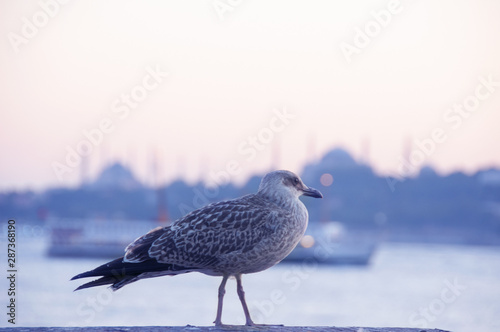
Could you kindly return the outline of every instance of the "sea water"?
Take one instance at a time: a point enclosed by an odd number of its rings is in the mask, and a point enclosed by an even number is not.
[[[386,243],[379,246],[369,266],[337,266],[319,265],[312,261],[296,264],[280,264],[266,271],[244,276],[243,283],[252,318],[259,323],[312,326],[418,327],[437,328],[455,331],[500,331],[500,251],[498,247],[480,247],[443,245]],[[42,237],[24,237],[17,240],[16,326],[121,326],[144,325],[211,325],[215,317],[217,302],[217,290],[221,279],[196,273],[138,281],[114,293],[104,286],[73,292],[84,280],[69,281],[71,277],[107,262],[102,259],[62,259],[46,257],[47,241]],[[222,322],[229,324],[243,324],[245,320],[236,292],[236,282],[232,279],[227,283]],[[0,326],[12,326],[7,319],[7,296],[2,296],[2,307],[5,312],[2,316]],[[1,285],[1,292],[7,295],[8,281],[4,276]],[[3,266],[7,259],[3,249],[1,256]],[[0,246],[6,248],[7,244],[4,240]]]

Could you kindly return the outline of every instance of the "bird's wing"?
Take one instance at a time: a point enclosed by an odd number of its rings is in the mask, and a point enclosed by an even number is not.
[[[278,213],[283,213],[262,202],[256,202],[256,198],[244,196],[240,199],[215,203],[194,211],[177,221],[171,226],[151,231],[128,246],[125,258],[126,262],[139,262],[152,258],[156,259],[159,263],[172,264],[195,268],[202,268],[214,265],[221,255],[239,251],[243,253],[250,250],[264,238],[275,230],[269,222]]]
[[[138,238],[128,245],[125,249],[125,253],[123,261],[129,263],[140,263],[152,258],[149,255],[149,249],[154,241],[164,234],[169,232],[169,227],[157,227],[146,234]]]

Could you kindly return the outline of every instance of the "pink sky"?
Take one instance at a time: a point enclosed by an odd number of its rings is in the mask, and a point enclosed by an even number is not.
[[[43,0],[30,2],[6,1],[0,2],[0,90],[0,153],[2,160],[0,174],[0,190],[70,186],[78,183],[83,166],[68,154],[68,148],[87,153],[87,168],[91,179],[105,165],[115,160],[125,162],[144,182],[153,182],[153,154],[158,155],[158,181],[169,181],[178,175],[192,181],[223,170],[231,172],[231,179],[241,183],[251,174],[277,167],[300,172],[305,163],[316,159],[333,147],[345,147],[358,159],[369,159],[379,174],[397,174],[406,145],[418,165],[429,164],[444,173],[460,170],[469,172],[488,167],[500,167],[500,19],[500,2],[496,1],[330,1],[159,1],[70,1]],[[64,174],[54,172],[55,162],[68,168]],[[281,157],[273,159],[272,154],[278,149]]]

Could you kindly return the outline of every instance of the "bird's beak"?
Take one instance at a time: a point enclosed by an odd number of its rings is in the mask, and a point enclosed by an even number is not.
[[[307,188],[303,189],[303,195],[312,197],[317,198],[323,198],[323,196],[320,191],[319,191],[315,189],[310,187],[305,187]]]

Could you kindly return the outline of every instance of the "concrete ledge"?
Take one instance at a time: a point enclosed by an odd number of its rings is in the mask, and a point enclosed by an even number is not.
[[[349,327],[329,327],[285,326],[263,326],[249,327],[245,326],[229,325],[221,327],[209,326],[200,327],[187,325],[188,326],[148,326],[126,327],[37,327],[21,327],[15,328],[15,331],[22,332],[47,332],[51,331],[64,332],[85,332],[89,331],[102,332],[137,332],[141,331],[162,332],[215,332],[220,331],[224,332],[231,331],[259,331],[292,332],[451,332],[437,329],[407,328],[391,328]],[[0,331],[12,330],[12,328],[0,328]]]

